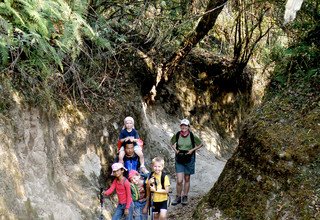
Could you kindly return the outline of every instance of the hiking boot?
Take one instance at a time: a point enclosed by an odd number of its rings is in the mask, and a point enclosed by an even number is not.
[[[147,167],[140,167],[140,171],[145,174],[148,174],[150,172],[145,168]]]
[[[182,196],[181,204],[183,205],[187,205],[188,203],[188,198],[185,194],[185,196]]]
[[[181,203],[181,196],[176,196],[176,198],[172,201],[171,205],[175,206],[176,205],[180,203]]]

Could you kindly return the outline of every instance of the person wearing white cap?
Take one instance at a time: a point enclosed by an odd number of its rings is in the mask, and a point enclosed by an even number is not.
[[[180,131],[173,135],[170,141],[173,149],[176,155],[175,160],[176,182],[176,197],[172,203],[172,205],[176,205],[180,203],[183,205],[188,205],[188,195],[190,187],[190,176],[195,173],[195,154],[196,150],[197,150],[203,146],[202,142],[199,137],[194,134],[190,130],[190,123],[188,119],[182,119],[180,123]]]
[[[123,174],[126,169],[123,165],[122,163],[114,163],[112,166],[112,171],[111,175],[116,177],[115,178],[111,185],[107,190],[103,192],[103,195],[107,196],[111,195],[115,189],[117,194],[118,200],[118,204],[114,214],[113,213],[112,220],[117,220],[121,219],[122,216],[125,215],[125,220],[132,220],[133,218],[133,204],[131,192],[130,183],[123,175]]]
[[[140,166],[140,171],[144,173],[149,173],[145,166],[144,157],[142,150],[142,146],[139,146],[143,143],[142,142],[137,131],[134,127],[134,119],[129,116],[124,119],[124,124],[123,128],[120,133],[119,138],[119,140],[122,144],[121,149],[120,147],[119,154],[119,162],[123,164],[123,159],[125,155],[124,147],[123,145],[125,142],[129,141],[134,143],[134,152],[139,156]]]

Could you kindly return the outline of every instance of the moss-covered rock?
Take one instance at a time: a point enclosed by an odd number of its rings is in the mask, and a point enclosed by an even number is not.
[[[223,172],[215,185],[199,205],[194,217],[198,219],[207,219],[200,210],[211,208],[218,208],[223,212],[225,217],[240,219],[318,219],[320,215],[320,122],[319,96],[316,92],[306,93],[288,89],[275,96],[270,96],[264,104],[256,110],[244,128],[239,145],[231,159],[227,163]]]

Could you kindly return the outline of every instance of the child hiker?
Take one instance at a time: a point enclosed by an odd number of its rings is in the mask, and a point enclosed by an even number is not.
[[[125,141],[130,141],[134,143],[134,149],[135,153],[139,156],[140,164],[140,171],[144,173],[148,173],[148,171],[145,166],[144,161],[144,156],[142,151],[142,147],[138,145],[139,137],[137,130],[134,127],[134,119],[131,117],[129,116],[124,119],[124,126],[120,133],[119,137],[119,141],[122,143],[127,142]],[[124,146],[121,146],[120,150],[119,151],[119,162],[122,163],[123,163],[123,159],[125,154],[124,150]]]
[[[134,200],[134,210],[133,212],[134,220],[147,220],[148,218],[148,207],[149,197],[147,196],[146,187],[146,183],[144,178],[135,170],[131,170],[129,173],[129,179],[132,185],[133,184],[137,186],[138,193],[138,197],[137,200]]]
[[[152,161],[152,165],[153,171],[150,175],[149,179],[147,181],[150,190],[147,191],[152,194],[154,195],[151,197],[152,205],[152,213],[154,217],[154,220],[166,220],[167,218],[167,206],[170,183],[168,175],[165,175],[163,171],[164,167],[164,159],[161,157],[155,157]]]
[[[118,197],[118,204],[114,214],[113,213],[112,220],[117,220],[121,219],[124,215],[126,220],[132,220],[133,218],[133,205],[131,193],[130,184],[128,180],[123,176],[123,174],[126,169],[127,168],[124,168],[122,163],[114,163],[112,166],[112,173],[111,175],[115,176],[115,178],[110,187],[110,188],[103,192],[104,195],[107,196],[111,195],[114,191],[115,189]]]

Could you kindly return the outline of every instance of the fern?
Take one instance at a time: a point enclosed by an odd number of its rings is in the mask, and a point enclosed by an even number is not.
[[[8,49],[6,43],[3,39],[4,38],[1,38],[0,43],[0,51],[1,63],[2,65],[6,65],[8,62],[9,54]]]
[[[13,1],[11,0],[4,0],[5,5],[5,9],[9,11],[9,13],[10,11],[12,15],[16,17],[15,18],[20,22],[17,23],[22,23],[20,24],[25,25],[25,23],[19,12],[12,7],[12,5]]]

